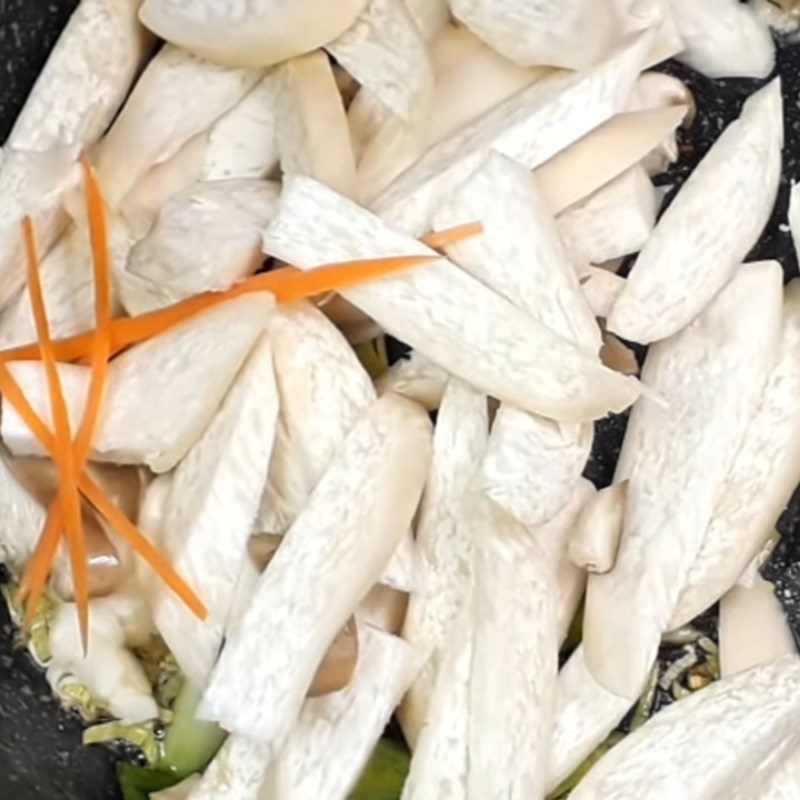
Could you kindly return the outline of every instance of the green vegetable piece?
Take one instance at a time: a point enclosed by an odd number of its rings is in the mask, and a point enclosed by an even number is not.
[[[216,724],[198,720],[196,714],[202,693],[186,682],[183,687],[174,704],[174,716],[166,737],[163,756],[158,766],[163,770],[168,770],[178,774],[184,778],[205,768],[223,744],[227,734]]]
[[[138,725],[127,726],[117,721],[112,721],[87,728],[83,734],[83,744],[88,745],[109,743],[115,741],[124,741],[140,749],[150,764],[154,764],[158,762],[160,755],[160,749],[158,740],[156,736],[153,723],[146,723]]]
[[[387,371],[389,367],[384,336],[358,345],[354,349],[362,365],[373,380],[377,379]]]
[[[348,800],[399,800],[410,766],[410,754],[407,748],[402,744],[389,739],[382,739],[375,748],[358,784]]]
[[[569,795],[569,794],[580,782],[598,761],[624,738],[625,734],[615,731],[602,743],[548,796],[547,800],[561,800]]]
[[[117,776],[123,800],[148,800],[150,793],[170,788],[180,782],[184,778],[172,772],[145,768],[126,763],[120,763],[117,767]]]

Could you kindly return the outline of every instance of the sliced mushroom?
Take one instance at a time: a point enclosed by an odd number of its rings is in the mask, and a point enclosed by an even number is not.
[[[350,682],[357,666],[359,650],[359,642],[356,618],[352,616],[334,640],[320,664],[308,691],[308,697],[317,697],[344,689]],[[267,567],[278,549],[283,537],[271,534],[257,534],[250,537],[248,544],[248,553],[256,568],[263,572]]]
[[[609,333],[603,334],[603,344],[600,351],[600,357],[603,364],[610,369],[625,375],[638,375],[639,371],[639,366],[634,352],[613,335]]]

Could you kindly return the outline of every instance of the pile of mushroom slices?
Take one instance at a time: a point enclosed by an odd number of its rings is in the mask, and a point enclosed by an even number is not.
[[[82,0],[47,63],[3,150],[0,166],[0,348],[34,340],[19,227],[23,214],[34,216],[43,253],[42,278],[55,338],[94,326],[91,253],[76,164],[88,151],[108,204],[117,315],[140,315],[205,291],[224,291],[272,258],[304,270],[346,260],[434,254],[436,263],[307,302],[280,307],[265,293],[234,298],[122,353],[111,363],[105,405],[91,456],[92,470],[207,604],[210,618],[202,623],[134,563],[132,551],[87,511],[93,624],[87,657],[81,653],[68,559],[59,560],[52,583],[51,672],[79,681],[117,717],[132,723],[162,715],[134,649],[158,634],[201,699],[199,713],[231,734],[189,796],[194,800],[334,800],[348,796],[395,712],[413,754],[402,800],[544,798],[574,772],[572,798],[775,798],[800,796],[800,663],[771,590],[757,574],[777,518],[800,478],[800,284],[784,286],[778,262],[743,263],[771,216],[782,168],[782,97],[778,77],[751,95],[664,211],[651,179],[678,159],[676,129],[692,124],[695,103],[686,85],[651,68],[672,57],[712,77],[769,78],[776,58],[768,23],[793,27],[793,5],[731,0],[530,0],[255,0],[241,5],[204,0]],[[42,527],[53,468],[25,421],[4,401],[0,429],[0,558],[18,575],[30,558]],[[662,637],[687,625],[721,599],[721,679],[660,711],[611,749],[606,739],[646,690]],[[599,490],[582,476],[593,444],[594,421],[632,408],[613,484]],[[13,362],[8,367],[37,411],[48,418],[47,384],[41,362]],[[69,410],[80,419],[90,367],[65,363],[60,371]],[[419,240],[423,235],[476,221],[484,231],[436,253]],[[409,355],[387,369],[378,356],[388,335],[410,346]],[[578,620],[582,639],[559,671],[559,651]],[[650,345],[642,370],[626,341]],[[794,194],[790,220],[800,236],[800,195]],[[624,257],[635,254],[628,278],[617,273]]]

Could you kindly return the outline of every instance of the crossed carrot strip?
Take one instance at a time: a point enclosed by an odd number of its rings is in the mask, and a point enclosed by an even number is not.
[[[83,159],[95,287],[96,329],[61,340],[52,341],[41,283],[38,248],[32,219],[25,218],[23,228],[28,265],[28,285],[37,331],[38,342],[0,352],[0,393],[13,407],[57,465],[59,488],[49,507],[47,521],[21,582],[18,601],[25,604],[25,627],[29,629],[42,598],[62,538],[66,535],[70,556],[75,598],[84,653],[88,649],[89,623],[89,596],[87,552],[80,507],[82,497],[121,535],[198,618],[205,619],[209,612],[199,597],[144,534],[113,503],[85,469],[102,410],[110,358],[124,350],[231,298],[258,291],[270,291],[279,303],[288,303],[390,275],[437,260],[436,256],[415,256],[356,261],[322,267],[306,273],[289,266],[251,277],[225,292],[200,294],[161,310],[133,318],[111,319],[111,285],[106,214],[102,195],[91,165]],[[46,375],[54,430],[50,429],[32,407],[7,366],[9,361],[42,359]],[[74,440],[57,362],[89,361],[91,374],[83,418]],[[483,232],[480,223],[472,223],[426,236],[423,241],[433,248],[442,248]]]

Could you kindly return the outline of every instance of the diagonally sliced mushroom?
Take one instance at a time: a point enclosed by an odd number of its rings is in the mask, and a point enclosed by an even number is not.
[[[554,221],[528,170],[495,153],[454,193],[434,218],[434,228],[444,229],[475,219],[482,222],[483,234],[447,249],[448,255],[458,265],[539,322],[594,356],[601,346],[600,331],[583,294],[576,273],[564,249]],[[483,485],[490,497],[528,527],[548,522],[566,504],[589,456],[593,431],[590,425],[562,426],[504,403],[497,412],[482,469]]]
[[[366,8],[350,28],[325,47],[348,72],[396,115],[407,121],[426,112],[433,88],[433,73],[425,42],[403,0],[370,0]]]
[[[586,572],[575,565],[569,557],[569,544],[576,531],[580,513],[585,505],[591,502],[596,493],[594,485],[588,480],[580,478],[574,486],[569,501],[554,518],[547,523],[529,531],[530,535],[550,561],[551,569],[557,589],[556,593],[558,645],[563,644],[580,603],[586,584]]]
[[[364,625],[362,629],[363,647],[352,683],[347,689],[335,695],[306,702],[298,722],[281,754],[271,763],[261,791],[273,800],[344,800],[353,788],[386,726],[394,709],[422,663],[422,654],[401,639]]]
[[[279,87],[279,74],[274,70],[269,72],[232,108],[215,122],[208,133],[208,146],[202,173],[203,180],[218,180],[240,178],[267,178],[277,166],[279,157],[276,138],[277,118],[277,102]]]
[[[324,45],[338,36],[349,27],[366,5],[367,0],[255,0],[243,6],[211,0],[145,0],[140,13],[142,21],[160,37],[214,62],[235,67],[258,67],[271,65],[301,55]]]
[[[406,618],[410,594],[382,584],[378,584],[372,588],[356,610],[356,618],[358,622],[398,636],[401,634]]]
[[[748,100],[739,119],[726,129],[686,182],[676,198],[661,218],[653,234],[643,249],[608,320],[608,329],[629,340],[648,343],[667,337],[680,330],[694,318],[729,279],[758,238],[772,211],[780,178],[783,137],[782,104],[779,80],[775,80]]]
[[[247,545],[269,464],[278,410],[278,400],[268,336],[263,336],[256,344],[207,429],[171,475],[169,493],[162,508],[160,546],[173,565],[202,598],[209,611],[209,619],[199,621],[164,584],[159,583],[153,590],[153,610],[156,627],[191,684],[204,687],[223,640],[242,563],[248,557]]]
[[[574,800],[593,800],[597,798],[633,798],[644,800],[690,797],[694,800],[710,800],[722,797],[748,797],[759,788],[784,756],[793,750],[800,740],[796,724],[800,683],[800,658],[792,655],[722,680],[683,699],[658,713],[604,756],[572,793]]]
[[[101,136],[120,107],[152,43],[152,39],[139,22],[137,15],[140,0],[82,0],[68,22],[39,76],[7,139],[6,146],[21,150],[40,152],[56,147],[71,147],[76,156]]]
[[[658,204],[656,192],[644,167],[636,164],[583,200],[571,206],[558,216],[558,229],[574,262],[599,264],[637,252],[645,245],[655,226]]]
[[[612,53],[606,60],[586,72],[554,76],[524,89],[491,109],[480,118],[464,126],[434,146],[375,199],[371,207],[391,225],[414,235],[426,234],[432,216],[454,188],[464,181],[482,162],[492,149],[531,168],[537,167],[623,109],[628,101],[638,75],[644,65],[652,38],[643,34],[633,42]]]
[[[470,684],[472,672],[473,640],[469,603],[455,620],[441,649],[438,672],[430,697],[428,719],[413,743],[413,754],[407,778],[404,785],[401,800],[423,800],[434,797],[466,798],[469,765],[470,727]]]
[[[200,713],[219,720],[229,730],[261,741],[270,757],[281,751],[301,710],[304,697],[328,646],[384,569],[401,538],[408,529],[419,500],[430,455],[430,423],[424,411],[408,401],[392,395],[378,400],[350,433],[261,579],[251,606],[229,635],[204,697]]]
[[[476,542],[472,671],[470,686],[470,723],[468,784],[470,797],[498,800],[509,797],[544,798],[546,771],[555,701],[558,658],[556,605],[554,599],[556,587],[546,554],[530,539],[526,530],[499,508],[490,511],[489,525]]]
[[[299,718],[283,750],[270,763],[268,749],[259,743],[239,736],[231,736],[208,768],[199,787],[190,795],[191,800],[256,800],[265,796],[275,800],[344,800],[352,788],[402,694],[418,670],[421,662],[420,654],[399,638],[366,626],[362,629],[363,646],[356,674],[351,684],[342,692],[305,702]]]
[[[796,401],[800,390],[800,282],[794,281],[786,288],[783,309],[783,328],[777,362],[770,373],[762,394],[750,420],[741,446],[728,472],[723,490],[719,496],[701,547],[689,574],[670,624],[671,629],[683,626],[719,599],[736,581],[770,535],[779,516],[800,480],[800,410]]]
[[[664,400],[664,406],[645,398],[634,407],[617,468],[616,481],[629,480],[623,533],[614,569],[605,575],[590,575],[584,620],[584,640],[587,664],[597,680],[615,693],[634,699],[655,657],[661,634],[668,628],[680,594],[699,549],[717,499],[776,356],[780,338],[782,270],[775,261],[741,266],[732,280],[697,319],[681,333],[650,348],[642,374],[643,381]]]
[[[797,650],[786,616],[775,594],[775,587],[757,574],[753,586],[749,588],[735,586],[725,594],[720,603],[719,642],[720,649],[719,653],[721,676],[725,678],[758,665],[767,664],[785,655],[797,654]]]
[[[477,532],[471,516],[469,500],[486,447],[488,432],[487,398],[454,378],[447,385],[439,411],[433,443],[433,455],[417,529],[417,540],[421,562],[420,589],[410,597],[403,634],[406,639],[423,651],[432,651],[432,656],[405,697],[400,717],[405,737],[413,748],[431,710],[431,701],[445,643],[450,629],[465,605],[469,593],[474,541]]]
[[[775,45],[766,24],[757,15],[750,4],[740,3],[735,0],[706,0],[700,3],[689,0],[669,0],[676,26],[686,47],[676,58],[712,78],[733,78],[737,77],[766,78],[773,70],[775,63]]]
[[[134,246],[125,269],[138,278],[151,283],[154,296],[161,302],[156,306],[141,302],[141,296],[122,298],[131,314],[141,314],[206,291],[223,291],[231,287],[235,282],[252,274],[262,263],[260,232],[277,210],[279,185],[261,180],[230,180],[198,183],[173,196],[162,206],[148,235]]]
[[[200,437],[213,416],[242,364],[268,323],[273,304],[270,295],[258,294],[235,299],[172,328],[167,332],[136,346],[114,359],[110,366],[106,398],[91,456],[95,460],[131,464],[145,464],[156,472],[165,472],[173,468]],[[49,424],[50,416],[46,379],[41,362],[16,362],[8,366],[38,414]],[[1,428],[3,441],[16,455],[43,455],[43,451],[24,422],[8,404],[4,404]],[[89,368],[63,363],[59,369],[72,424],[81,418],[89,379]]]
[[[598,62],[611,51],[623,35],[645,28],[653,19],[640,8],[629,10],[627,6],[602,0],[569,0],[556,4],[548,0],[529,0],[523,4],[512,0],[449,0],[454,16],[504,56],[523,65],[539,65],[544,64],[571,69],[584,69]]]
[[[547,774],[547,791],[552,792],[596,749],[617,726],[631,708],[632,701],[609,692],[594,679],[586,664],[583,647],[579,646],[559,672],[556,693],[556,706]]]
[[[569,558],[575,565],[592,573],[603,574],[610,571],[614,565],[621,535],[627,487],[627,483],[623,481],[612,485],[602,490],[583,507],[569,545]]]
[[[96,154],[96,167],[108,204],[114,209],[134,185],[151,167],[171,157],[191,138],[207,128],[246,94],[259,78],[259,72],[221,67],[193,56],[171,45],[166,45],[149,63]]]
[[[619,113],[581,139],[561,151],[535,170],[541,191],[547,199],[553,213],[558,214],[590,195],[642,160],[682,123],[688,107],[681,105]]]
[[[355,175],[355,163],[346,114],[330,63],[324,52],[318,51],[293,59],[282,66],[279,72],[280,87],[278,97],[276,134],[281,166],[285,175],[303,174],[313,177],[337,191],[348,196],[353,196],[356,190]]]
[[[400,276],[342,292],[344,297],[379,322],[383,328],[454,374],[488,394],[534,412],[568,422],[584,421],[627,406],[640,392],[638,381],[612,373],[575,346],[528,316],[446,260],[441,260]],[[422,244],[393,230],[373,215],[311,179],[296,176],[286,182],[278,216],[265,233],[266,251],[303,269],[349,258],[434,254]]]
[[[381,119],[373,128],[363,119],[371,104],[363,90],[350,113],[351,126],[363,137],[359,146],[358,179],[360,193],[365,202],[370,202],[399,175],[425,153],[428,148],[453,134],[462,126],[475,120],[490,109],[551,72],[547,69],[520,67],[504,59],[465,30],[448,25],[432,45],[431,53],[436,79],[433,107],[436,112],[416,117],[411,124],[393,115]]]

